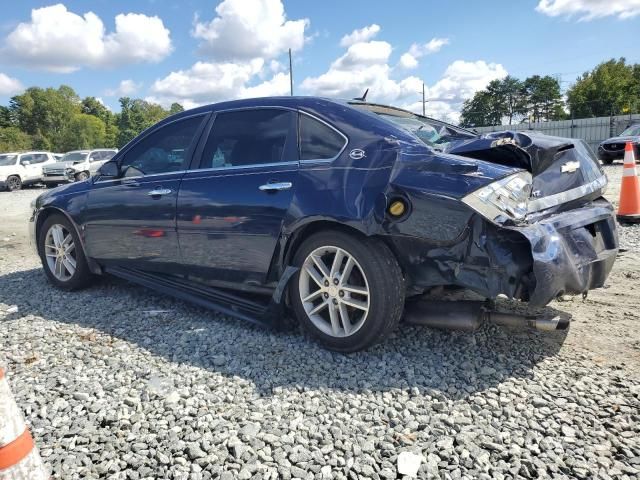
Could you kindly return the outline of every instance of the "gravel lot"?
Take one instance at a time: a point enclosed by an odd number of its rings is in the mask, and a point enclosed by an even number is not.
[[[30,201],[42,191],[36,188],[14,193],[0,193],[0,362],[8,366],[11,387],[30,424],[42,455],[56,478],[82,479],[337,478],[401,479],[408,460],[419,458],[418,478],[638,478],[640,470],[640,297],[637,292],[640,275],[640,225],[619,229],[623,249],[606,288],[592,292],[586,300],[570,297],[547,308],[573,315],[570,331],[547,334],[486,326],[474,333],[449,333],[405,325],[384,344],[365,352],[348,356],[329,353],[295,332],[274,334],[113,279],[104,279],[88,290],[69,294],[54,291],[45,281],[38,260],[28,245],[26,225]],[[621,166],[606,167],[611,181],[608,196],[617,203]],[[7,313],[14,304],[19,311]]]

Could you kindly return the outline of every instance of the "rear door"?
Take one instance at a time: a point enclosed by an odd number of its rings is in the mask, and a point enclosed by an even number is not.
[[[191,155],[206,122],[207,114],[201,114],[176,120],[160,127],[149,133],[129,148],[116,160],[123,171],[122,177],[117,179],[103,179],[95,176],[87,197],[84,225],[88,255],[106,264],[117,264],[138,269],[171,273],[178,268],[178,249],[176,227],[176,201],[181,179],[191,159]],[[172,153],[179,148],[184,155],[177,157]]]
[[[265,283],[273,255],[277,246],[283,221],[287,213],[295,190],[298,168],[296,113],[292,110],[273,108],[259,108],[221,112],[216,115],[197,168],[186,173],[182,183],[178,199],[178,232],[182,262],[189,266],[188,271],[208,279],[239,284],[260,285]]]

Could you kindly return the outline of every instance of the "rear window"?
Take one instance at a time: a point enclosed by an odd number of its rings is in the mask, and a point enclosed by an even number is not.
[[[345,138],[339,133],[330,127],[319,121],[306,115],[300,114],[300,160],[317,160],[330,159],[336,157],[341,151],[346,143]]]

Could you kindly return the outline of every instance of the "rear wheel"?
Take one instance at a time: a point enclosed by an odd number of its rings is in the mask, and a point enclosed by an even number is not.
[[[47,218],[41,228],[38,241],[38,249],[46,276],[53,285],[64,290],[74,290],[83,288],[89,285],[92,278],[82,247],[74,227],[64,215],[54,214]]]
[[[294,265],[300,268],[291,286],[293,308],[303,328],[329,349],[347,353],[364,349],[384,339],[398,324],[404,304],[404,282],[400,268],[394,256],[386,245],[378,239],[362,238],[337,231],[314,234],[302,243],[294,258]]]
[[[6,186],[7,190],[12,191],[16,191],[21,189],[22,187],[22,182],[19,176],[13,175],[14,176],[9,176],[6,181]]]
[[[613,164],[614,160],[615,159],[609,158],[601,158],[601,160],[605,165],[609,165]]]

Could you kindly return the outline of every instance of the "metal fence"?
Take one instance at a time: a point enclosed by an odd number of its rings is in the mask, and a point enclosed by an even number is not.
[[[577,119],[532,123],[526,122],[518,124],[508,125],[502,125],[483,127],[475,127],[476,132],[484,133],[505,130],[525,131],[530,130],[534,130],[545,134],[564,137],[584,139],[591,147],[596,152],[598,145],[601,141],[619,134],[629,125],[634,121],[640,122],[640,114],[626,115]]]

